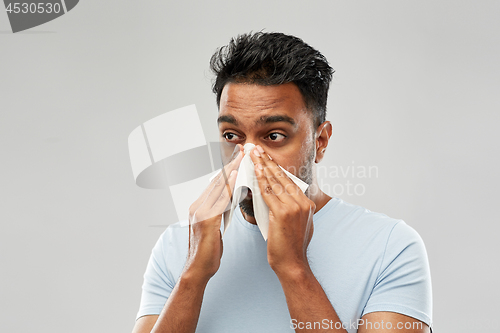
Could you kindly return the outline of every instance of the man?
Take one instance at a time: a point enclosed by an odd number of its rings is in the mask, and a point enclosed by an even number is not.
[[[134,332],[320,332],[428,332],[431,321],[431,293],[429,269],[424,245],[417,233],[403,222],[330,197],[319,189],[313,166],[323,159],[333,128],[325,119],[328,90],[333,71],[322,55],[298,38],[278,33],[256,33],[239,36],[213,55],[210,66],[216,75],[214,90],[219,108],[218,124],[222,142],[235,146],[236,154],[190,208],[189,227],[168,227],[156,244],[146,270],[140,309]],[[262,195],[269,209],[269,226],[267,243],[256,225],[250,191],[235,212],[232,223],[221,239],[221,216],[230,201],[239,165],[243,157],[242,144],[253,143],[257,147],[250,153]],[[306,193],[300,191],[278,164],[310,185]]]

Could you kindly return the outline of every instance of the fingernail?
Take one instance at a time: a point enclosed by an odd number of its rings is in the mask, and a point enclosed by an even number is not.
[[[263,148],[259,145],[256,146],[257,150],[261,153],[265,153],[264,152]]]
[[[259,163],[258,162],[257,167],[259,170],[263,170],[263,166]]]
[[[237,170],[232,170],[230,174],[230,177],[234,176],[237,172]]]
[[[256,156],[260,157],[261,156],[258,150],[257,149],[253,149],[253,152]]]

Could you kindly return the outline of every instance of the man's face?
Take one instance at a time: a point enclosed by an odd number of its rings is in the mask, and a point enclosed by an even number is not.
[[[306,109],[302,95],[296,84],[290,83],[274,86],[264,86],[252,84],[236,83],[228,83],[224,88],[221,95],[218,121],[220,137],[224,147],[232,147],[236,144],[242,144],[251,143],[262,146],[265,152],[270,155],[275,162],[307,183],[312,184],[312,168],[315,156],[315,144],[312,113]],[[251,191],[240,204],[243,212],[254,217],[251,197]],[[232,153],[232,149],[228,148],[226,152],[222,152],[226,157]]]

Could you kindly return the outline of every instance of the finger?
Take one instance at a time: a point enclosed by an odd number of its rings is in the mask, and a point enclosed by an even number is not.
[[[237,170],[233,170],[228,177],[227,184],[227,190],[223,190],[215,200],[212,200],[215,195],[215,190],[211,193],[199,208],[197,212],[196,222],[205,220],[222,214],[230,201],[232,193],[236,180],[237,174]]]
[[[231,142],[222,141],[222,142],[219,143],[220,163],[221,161],[222,165],[226,165],[232,161],[237,154],[238,152],[243,146],[240,144],[231,143]]]
[[[271,187],[273,193],[282,203],[286,204],[290,204],[296,201],[288,192],[294,192],[294,185],[297,186],[292,182],[287,182],[283,180],[285,178],[281,177],[277,178],[276,174],[268,167],[264,166],[262,170],[261,170],[265,177],[268,183]],[[284,176],[288,178],[285,174]],[[290,186],[292,190],[290,191]]]
[[[243,146],[238,143],[235,148],[231,162],[225,165],[217,175],[211,180],[210,184],[206,187],[202,193],[192,205],[191,204],[190,211],[192,212],[196,211],[207,199],[214,190],[215,188],[217,192],[213,192],[215,196],[219,196],[220,189],[217,190],[216,188],[226,184],[227,183],[228,175],[234,170],[238,169],[240,163],[243,156]],[[213,201],[211,203],[213,206]]]
[[[227,180],[227,176],[231,173],[231,171],[238,168],[241,161],[240,156],[241,155],[243,155],[243,147],[241,144],[237,144],[231,157],[229,162],[225,164],[221,171],[217,176],[212,179],[212,182],[219,180],[221,176],[226,178]]]
[[[270,157],[270,156],[263,151],[262,147],[256,145],[252,158],[253,162],[258,164],[262,164],[266,177],[273,177],[269,179],[271,186],[278,186],[274,184],[277,182],[284,188],[279,191],[275,189],[274,191],[275,193],[288,194],[293,196],[297,199],[302,191]]]
[[[234,170],[238,169],[240,164],[243,157],[243,148],[239,143],[236,147],[230,162],[226,164],[216,176],[211,179],[211,184],[213,184],[212,188],[206,190],[207,194],[217,185],[220,185],[220,181],[227,181],[228,175]]]
[[[258,182],[259,189],[261,193],[263,199],[271,211],[275,211],[279,206],[283,204],[279,198],[273,193],[272,187],[264,173],[263,164],[257,163],[255,167],[255,171]]]
[[[224,212],[228,205],[232,200],[232,196],[237,176],[237,170],[233,170],[229,176],[227,182],[226,188],[222,191],[220,195],[214,203],[210,210],[214,212],[214,214],[221,214]]]
[[[241,144],[237,144],[235,148],[228,167],[224,167],[221,171],[222,175],[224,178],[226,186],[226,188],[229,192],[230,195],[232,195],[232,189],[229,188],[228,184],[228,180],[229,176],[233,171],[238,169],[240,164],[243,157],[243,151],[244,153],[243,147]]]
[[[240,164],[244,154],[240,151],[234,160],[222,169],[220,174],[214,182],[214,186],[206,198],[204,204],[207,207],[212,207],[218,199],[223,191],[227,191],[230,197],[232,193],[232,189],[229,185],[229,176],[232,172],[237,170]]]
[[[233,161],[237,156],[239,153],[244,151],[243,145],[237,143],[234,149],[230,159],[229,162]]]

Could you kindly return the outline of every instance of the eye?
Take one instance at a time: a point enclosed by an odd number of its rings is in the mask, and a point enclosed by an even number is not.
[[[238,137],[236,134],[229,132],[225,132],[227,133],[223,133],[222,136],[224,138],[228,141],[233,141],[239,138]]]
[[[274,132],[270,134],[269,133],[268,137],[271,141],[275,142],[279,142],[283,141],[286,137],[286,136],[280,133]]]

